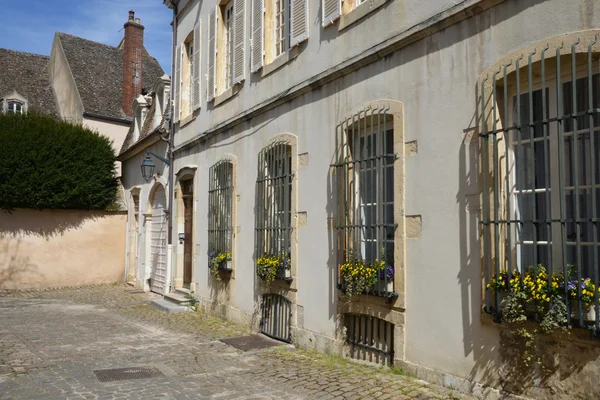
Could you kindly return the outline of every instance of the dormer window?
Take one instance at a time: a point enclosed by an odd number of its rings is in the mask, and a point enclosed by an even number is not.
[[[7,103],[7,107],[6,112],[9,113],[18,114],[22,114],[24,110],[24,104],[20,102],[14,101],[10,101],[8,102]]]
[[[142,130],[146,117],[149,105],[146,98],[142,95],[139,95],[134,101],[132,109],[133,111],[133,141],[137,142],[140,137]]]
[[[19,114],[23,114],[27,112],[27,100],[16,91],[0,99],[0,112],[4,113]]]
[[[166,75],[164,75],[156,81],[154,87],[155,96],[154,101],[156,102],[153,120],[154,120],[153,129],[159,126],[163,119],[163,116],[169,112],[170,84],[170,78]]]

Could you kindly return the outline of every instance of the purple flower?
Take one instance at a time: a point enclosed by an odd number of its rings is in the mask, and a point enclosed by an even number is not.
[[[387,278],[389,280],[393,279],[395,271],[394,272],[394,267],[391,265],[386,265],[384,269],[380,271],[380,279],[383,280]]]

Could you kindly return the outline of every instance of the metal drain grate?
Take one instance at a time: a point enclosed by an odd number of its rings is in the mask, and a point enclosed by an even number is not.
[[[153,367],[130,367],[126,368],[122,368],[99,370],[93,371],[100,382],[109,382],[125,380],[144,379],[161,376],[164,376],[159,370]]]
[[[248,336],[244,336],[225,339],[221,339],[222,342],[234,347],[243,351],[258,350],[269,348],[269,347],[280,346],[281,342],[272,339],[261,335],[252,335]]]

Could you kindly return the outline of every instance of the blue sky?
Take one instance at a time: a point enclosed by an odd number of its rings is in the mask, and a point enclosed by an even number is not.
[[[171,64],[171,29],[172,11],[162,4],[162,0],[19,0],[15,1],[1,0],[2,5],[0,15],[0,48],[4,48],[40,54],[49,55],[55,32],[59,31],[114,46],[118,45],[123,35],[123,24],[127,21],[128,11],[132,9],[145,27],[144,36],[144,44],[149,53],[157,59],[166,73],[170,76]]]

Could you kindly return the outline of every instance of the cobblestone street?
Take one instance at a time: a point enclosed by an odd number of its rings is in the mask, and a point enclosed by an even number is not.
[[[218,339],[250,334],[245,329],[197,312],[168,314],[149,306],[154,295],[139,293],[126,286],[115,285],[26,292],[0,293],[0,399],[194,399],[200,398],[245,399],[470,399],[470,397],[402,375],[401,371],[374,368],[284,345],[266,350],[243,352],[223,343]],[[154,367],[163,375],[146,379],[125,380],[102,383],[97,378],[93,370],[132,367]]]

